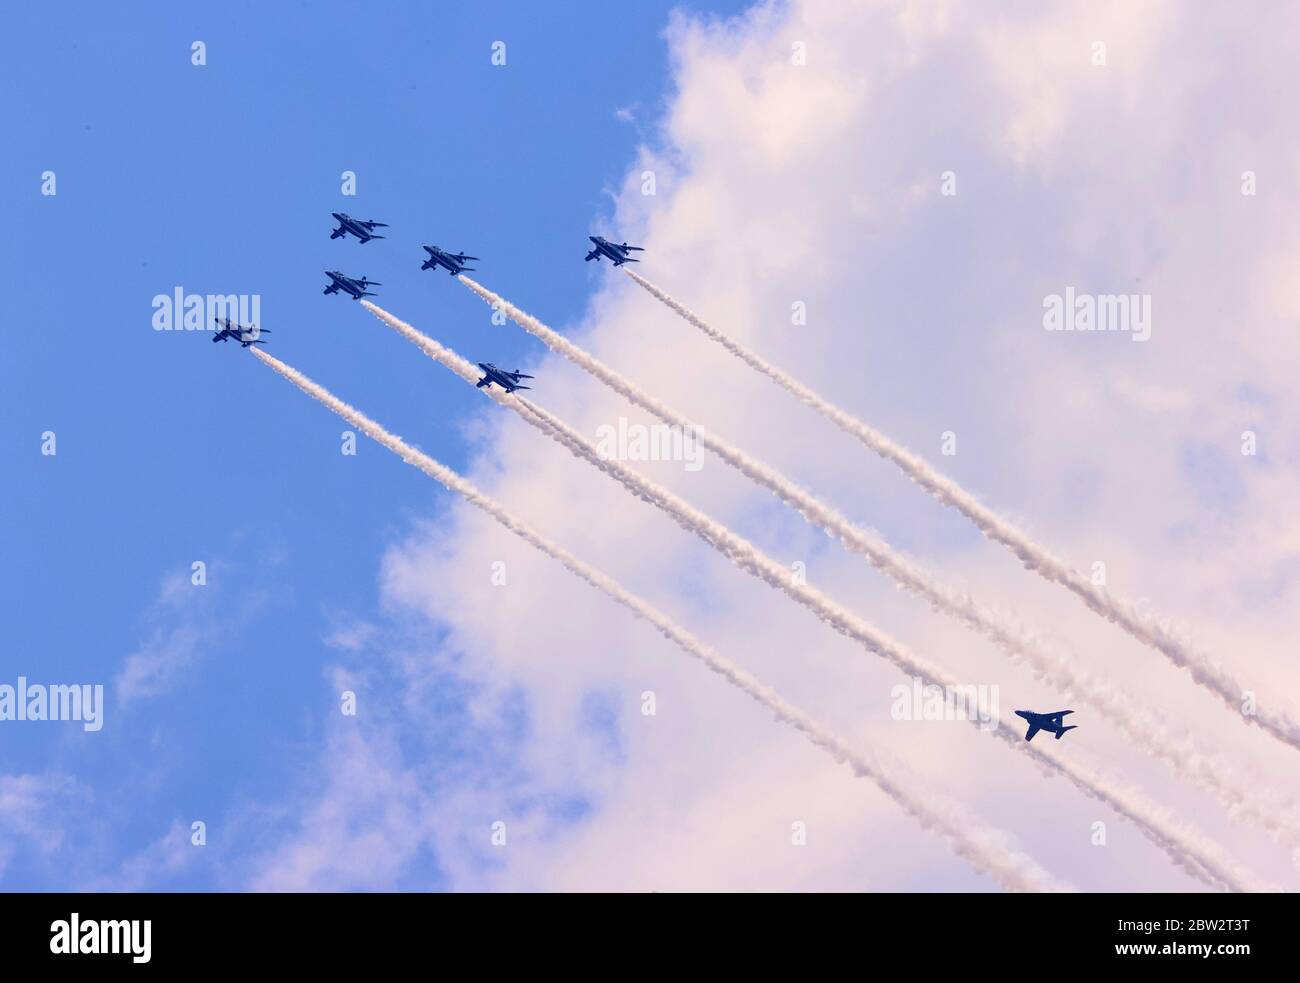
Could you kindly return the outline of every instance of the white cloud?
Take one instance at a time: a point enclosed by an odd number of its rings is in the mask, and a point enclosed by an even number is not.
[[[204,857],[207,845],[193,843],[194,832],[189,822],[176,819],[162,836],[139,851],[123,860],[115,873],[108,876],[98,876],[76,889],[100,892],[136,892],[161,889],[170,886],[168,882],[198,865]]]
[[[66,844],[70,807],[89,799],[90,792],[69,775],[50,772],[41,774],[16,774],[0,775],[0,878],[20,855],[31,854],[39,861],[44,862],[55,856]]]
[[[124,707],[142,698],[156,695],[169,689],[179,675],[195,661],[202,639],[202,633],[193,626],[182,625],[167,629],[158,628],[153,631],[148,641],[128,656],[121,672],[115,681],[117,699]]]
[[[236,626],[244,622],[265,603],[264,597],[256,592],[244,592],[232,598],[220,585],[228,571],[224,564],[209,563],[206,570],[208,581],[196,586],[186,574],[170,574],[164,578],[157,597],[145,614],[148,630],[147,638],[127,656],[114,682],[114,690],[118,704],[124,708],[144,699],[169,691],[195,667],[214,643]],[[212,614],[218,597],[226,600],[219,619]]]

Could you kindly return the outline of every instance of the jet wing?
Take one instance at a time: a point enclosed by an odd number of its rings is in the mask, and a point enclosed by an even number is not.
[[[1042,729],[1039,724],[1035,722],[1031,722],[1024,740],[1029,741]]]

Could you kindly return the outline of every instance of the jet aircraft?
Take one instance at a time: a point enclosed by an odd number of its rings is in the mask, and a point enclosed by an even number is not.
[[[586,262],[594,259],[598,261],[603,256],[609,258],[617,268],[626,262],[640,262],[627,254],[631,251],[644,251],[643,247],[636,247],[630,246],[625,242],[621,244],[613,243],[599,236],[589,236],[589,240],[593,243],[594,247],[585,257]]]
[[[242,347],[246,348],[254,344],[268,344],[259,336],[270,333],[269,329],[264,329],[257,327],[245,327],[226,319],[214,318],[214,322],[219,325],[223,325],[213,337],[212,342],[223,342],[233,339],[239,342]]]
[[[466,271],[473,271],[473,268],[466,267],[466,261],[480,259],[461,253],[451,253],[436,246],[422,246],[429,255],[429,259],[422,264],[421,270],[442,267],[448,270],[450,274],[454,276]]]
[[[521,389],[530,389],[531,387],[519,385],[519,379],[531,379],[535,377],[517,371],[511,372],[499,369],[491,363],[477,363],[484,373],[484,378],[478,381],[476,385],[480,388],[489,387],[494,383],[500,386],[508,393]]]
[[[1075,712],[1071,710],[1062,710],[1049,713],[1037,713],[1032,711],[1016,710],[1015,713],[1030,724],[1024,740],[1029,741],[1042,729],[1055,734],[1057,741],[1070,729],[1076,729],[1077,725],[1063,726],[1063,716]]]
[[[386,237],[379,235],[375,235],[373,230],[378,227],[387,227],[386,223],[356,219],[343,212],[332,212],[332,216],[340,224],[339,228],[332,231],[330,238],[334,239],[344,237],[349,233],[355,236],[364,244],[372,239],[381,239]]]
[[[324,271],[331,280],[331,284],[322,290],[324,294],[333,294],[342,290],[356,300],[364,296],[375,296],[374,292],[368,292],[366,287],[376,285],[383,285],[375,281],[370,281],[364,276],[359,279],[351,277],[337,271]]]

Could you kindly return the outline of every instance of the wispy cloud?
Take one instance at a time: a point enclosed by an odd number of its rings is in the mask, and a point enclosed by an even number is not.
[[[257,593],[242,593],[232,596],[222,583],[230,571],[224,563],[208,563],[205,584],[194,584],[189,574],[172,574],[165,577],[154,602],[144,615],[148,637],[127,656],[113,684],[118,704],[124,708],[170,691],[222,640],[226,638],[261,608],[263,601]],[[218,602],[225,602],[218,612]]]
[[[68,824],[74,822],[73,805],[89,801],[91,792],[69,775],[57,773],[0,775],[0,878],[4,877],[6,870],[19,854],[30,851],[41,861],[50,859],[67,845],[69,836]]]

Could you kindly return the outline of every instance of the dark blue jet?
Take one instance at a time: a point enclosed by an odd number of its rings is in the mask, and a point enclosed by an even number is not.
[[[448,270],[450,274],[454,276],[466,271],[474,271],[464,264],[469,260],[478,260],[479,258],[460,253],[453,254],[438,247],[426,245],[422,246],[429,255],[429,259],[422,264],[421,271],[437,267],[442,267]]]
[[[535,378],[517,371],[509,372],[500,369],[491,363],[477,363],[484,373],[484,378],[478,381],[476,385],[480,388],[489,387],[494,383],[500,386],[508,393],[523,389],[530,389],[531,387],[519,385],[519,380]]]
[[[1039,713],[1017,709],[1015,713],[1030,724],[1024,740],[1029,741],[1042,729],[1055,734],[1057,741],[1070,729],[1076,729],[1077,725],[1063,726],[1063,716],[1075,712],[1071,710],[1063,710],[1050,713]]]
[[[242,347],[246,348],[254,344],[266,344],[267,342],[260,339],[261,335],[270,333],[269,329],[262,329],[258,327],[245,327],[226,319],[214,318],[214,322],[222,326],[212,339],[214,343],[227,341],[233,339],[239,342]]]
[[[373,230],[378,227],[387,227],[387,223],[354,219],[345,213],[339,212],[332,213],[334,219],[340,223],[340,227],[331,232],[331,239],[343,237],[350,233],[355,236],[364,244],[372,239],[381,239],[386,237],[379,235],[374,235]]]
[[[586,255],[585,260],[589,261],[593,259],[599,260],[602,256],[609,258],[617,268],[627,262],[640,262],[627,254],[631,251],[644,251],[643,247],[632,247],[625,242],[621,244],[612,243],[600,236],[588,236],[595,248]]]
[[[350,295],[355,301],[364,296],[375,296],[375,294],[366,290],[367,286],[382,285],[376,281],[370,281],[364,276],[359,279],[349,277],[337,271],[324,271],[331,280],[331,284],[323,289],[325,295],[337,293],[341,290]]]

